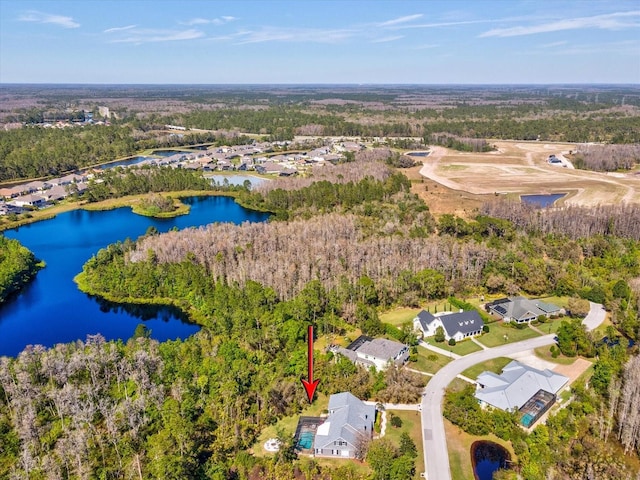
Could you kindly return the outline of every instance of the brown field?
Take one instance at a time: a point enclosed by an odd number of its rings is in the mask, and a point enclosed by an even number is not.
[[[536,194],[567,193],[566,197],[558,201],[557,205],[568,204],[585,205],[631,203],[640,203],[640,176],[636,173],[601,173],[554,166],[547,163],[549,155],[554,154],[560,158],[576,148],[574,144],[515,141],[495,141],[496,151],[485,153],[472,153],[460,152],[440,147],[431,147],[431,154],[425,158],[423,166],[410,169],[407,173],[414,182],[413,190],[425,200],[434,214],[451,213],[466,217],[485,201],[496,195],[506,195],[515,197],[520,194]]]

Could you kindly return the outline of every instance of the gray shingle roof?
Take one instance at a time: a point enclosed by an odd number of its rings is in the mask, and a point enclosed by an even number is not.
[[[453,337],[458,332],[464,335],[475,332],[482,329],[484,323],[478,312],[474,310],[447,314],[443,315],[435,316],[428,312],[422,310],[417,316],[422,328],[426,331],[431,323],[437,319],[441,321],[446,332],[449,337]]]
[[[343,440],[347,442],[352,446],[356,445],[360,433],[370,436],[372,432],[372,426],[375,419],[375,406],[365,404],[355,396],[348,392],[330,395],[328,410],[329,410],[329,415],[322,426],[318,427],[314,442],[314,447],[319,449],[332,447],[336,441]]]
[[[477,311],[473,310],[474,311],[465,311],[441,316],[440,319],[449,337],[453,337],[458,331],[463,335],[481,330],[484,324],[482,319]]]
[[[400,352],[407,347],[404,344],[390,340],[380,338],[376,338],[371,341],[364,344],[357,349],[358,353],[369,355],[381,359],[394,359]]]
[[[475,395],[477,399],[503,410],[518,410],[540,389],[555,394],[568,382],[569,378],[546,369],[539,370],[514,360],[505,366],[501,375],[490,372],[482,372],[477,379],[478,385],[483,386],[476,391]]]
[[[431,314],[431,313],[424,310],[422,310],[422,311],[418,313],[417,317],[423,329],[423,330],[427,330],[429,325],[436,317]]]

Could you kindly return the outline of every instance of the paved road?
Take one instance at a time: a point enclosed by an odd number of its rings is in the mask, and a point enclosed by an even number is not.
[[[450,467],[442,411],[442,405],[445,389],[454,378],[468,368],[476,364],[498,357],[511,355],[555,343],[555,335],[550,334],[477,352],[453,361],[446,365],[431,378],[425,390],[422,402],[422,410],[421,414],[424,457],[426,469],[426,479],[431,480],[451,480]],[[602,305],[590,302],[590,311],[583,321],[588,330],[593,330],[605,320],[605,311]]]

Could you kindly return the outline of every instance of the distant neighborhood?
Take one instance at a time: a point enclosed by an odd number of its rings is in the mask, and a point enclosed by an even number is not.
[[[185,148],[173,150],[158,150],[147,156],[139,156],[122,159],[91,169],[45,180],[38,180],[10,187],[0,188],[0,215],[19,214],[29,210],[44,208],[75,194],[82,194],[87,188],[90,181],[101,182],[100,177],[106,169],[118,167],[135,168],[150,166],[190,169],[205,172],[244,172],[251,171],[259,174],[278,176],[293,176],[305,171],[312,166],[338,162],[344,159],[346,154],[356,152],[365,148],[361,143],[350,141],[337,141],[325,146],[302,150],[289,151],[290,141],[281,142],[257,142],[245,145],[214,147],[202,146],[205,150],[198,150]],[[283,153],[276,152],[283,149]]]

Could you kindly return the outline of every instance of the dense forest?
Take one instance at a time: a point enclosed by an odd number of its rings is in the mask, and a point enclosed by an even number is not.
[[[0,234],[0,305],[12,294],[16,292],[31,280],[42,266],[30,251],[16,240],[8,239]]]

